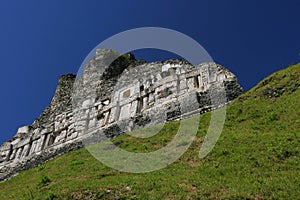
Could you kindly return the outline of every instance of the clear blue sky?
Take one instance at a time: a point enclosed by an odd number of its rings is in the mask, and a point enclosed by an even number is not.
[[[256,85],[259,81],[273,72],[283,68],[290,64],[300,62],[300,1],[255,1],[251,0],[237,1],[228,0],[186,1],[140,1],[62,0],[35,1],[31,0],[2,0],[0,4],[0,51],[1,71],[2,75],[0,80],[1,92],[0,106],[1,110],[0,129],[0,143],[12,137],[19,126],[31,124],[49,103],[54,93],[58,77],[63,74],[70,73],[76,73],[81,63],[85,57],[98,43],[115,34],[133,28],[149,26],[163,27],[176,30],[188,35],[198,41],[210,54],[214,60],[228,68],[237,75],[242,86],[247,90]],[[150,51],[138,54],[138,58],[144,57],[148,61],[167,58],[168,55],[149,54]]]

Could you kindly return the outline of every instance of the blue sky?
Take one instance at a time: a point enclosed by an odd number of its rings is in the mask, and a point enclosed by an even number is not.
[[[215,61],[223,65],[236,74],[242,86],[247,90],[254,86],[262,79],[270,74],[291,64],[300,62],[300,10],[300,1],[250,1],[216,0],[198,1],[138,1],[62,0],[50,0],[46,1],[30,0],[23,1],[9,0],[2,0],[0,4],[0,56],[2,76],[0,80],[1,92],[0,106],[1,110],[0,125],[0,143],[12,137],[19,126],[31,124],[49,103],[54,93],[58,78],[61,74],[76,73],[86,55],[99,43],[113,35],[126,30],[134,28],[151,26],[169,28],[179,31],[191,37],[197,41],[208,51]],[[140,51],[136,57],[151,61],[170,58],[171,54],[162,54],[158,51]]]

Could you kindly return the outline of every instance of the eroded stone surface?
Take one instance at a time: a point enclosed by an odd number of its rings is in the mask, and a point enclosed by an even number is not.
[[[81,77],[75,79],[75,75],[68,74],[60,77],[54,97],[51,103],[32,125],[19,128],[15,136],[0,146],[0,180],[4,180],[13,176],[19,171],[36,166],[56,156],[81,147],[83,139],[90,135],[96,136],[100,140],[106,137],[113,137],[134,129],[187,117],[206,112],[224,105],[232,100],[242,93],[242,89],[238,83],[236,77],[225,68],[214,63],[204,63],[197,67],[193,66],[187,62],[180,60],[172,60],[161,62],[146,63],[142,61],[137,61],[132,54],[122,55],[110,65],[109,58],[119,55],[114,51],[100,49],[92,60],[88,62]],[[226,100],[223,96],[222,85],[226,90]]]

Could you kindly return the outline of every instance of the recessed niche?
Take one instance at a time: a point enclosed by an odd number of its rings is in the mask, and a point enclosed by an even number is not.
[[[130,97],[130,93],[131,95],[130,90],[126,90],[128,91],[123,92],[123,98],[127,98]]]

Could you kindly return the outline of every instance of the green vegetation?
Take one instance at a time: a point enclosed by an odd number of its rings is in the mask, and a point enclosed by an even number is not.
[[[47,175],[43,175],[39,178],[38,182],[38,186],[43,187],[49,184],[51,181]]]
[[[210,119],[210,112],[200,116],[200,122],[197,136],[189,149],[179,160],[165,168],[151,173],[133,174],[120,172],[105,166],[92,157],[85,148],[61,156],[46,163],[40,167],[24,171],[12,179],[0,184],[0,199],[119,199],[247,199],[298,199],[300,195],[300,106],[299,102],[300,94],[300,63],[276,73],[262,81],[257,86],[234,101],[232,105],[227,107],[227,115],[225,125],[222,134],[215,147],[202,161],[198,156]],[[115,144],[127,150],[135,152],[148,152],[163,147],[172,139],[178,128],[179,122],[173,122],[164,126],[160,133],[150,138],[139,139],[126,135],[120,136],[114,140]]]

